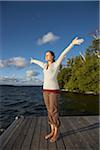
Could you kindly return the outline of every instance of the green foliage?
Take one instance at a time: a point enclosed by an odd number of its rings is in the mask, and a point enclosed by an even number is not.
[[[86,61],[82,61],[82,60],[81,56],[77,56],[73,61],[71,60],[68,62],[72,62],[72,63],[69,63],[66,68],[61,69],[58,75],[58,80],[60,87],[60,88],[64,88],[70,90],[68,91],[73,91],[73,90],[84,93],[88,91],[91,91],[95,93],[99,93],[99,58],[95,55],[94,50],[95,52],[98,48],[98,42],[94,40],[92,43],[92,45],[88,48],[88,52],[86,49],[86,52],[85,57]],[[92,51],[91,49],[92,46]]]
[[[69,68],[65,68],[61,69],[60,73],[58,75],[58,81],[61,89],[62,88],[63,88],[66,82],[68,82],[70,77],[71,77],[71,69]]]
[[[100,42],[100,39],[95,39],[92,41],[92,45],[88,47],[86,51],[86,55],[90,55],[94,53],[95,54],[96,53],[100,53],[100,44],[99,46]]]

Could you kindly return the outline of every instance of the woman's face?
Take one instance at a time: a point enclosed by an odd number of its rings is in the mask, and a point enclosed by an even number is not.
[[[46,52],[46,53],[45,57],[46,61],[53,61],[53,57],[51,53],[50,52]]]

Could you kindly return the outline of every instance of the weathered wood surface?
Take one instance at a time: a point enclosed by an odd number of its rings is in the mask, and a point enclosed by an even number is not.
[[[60,117],[61,123],[60,132],[60,136],[56,142],[52,143],[48,140],[45,140],[44,137],[46,134],[50,132],[50,127],[48,123],[48,119],[47,116],[38,117],[30,116],[26,117],[22,117],[14,121],[6,130],[0,137],[0,150],[99,150],[99,117],[97,116],[66,116]]]

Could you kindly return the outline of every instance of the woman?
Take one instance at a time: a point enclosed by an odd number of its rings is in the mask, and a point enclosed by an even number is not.
[[[57,139],[59,135],[59,127],[61,126],[61,122],[59,118],[59,101],[60,91],[57,79],[57,77],[60,65],[68,51],[75,45],[79,45],[85,40],[81,39],[77,39],[79,38],[77,36],[71,43],[61,54],[57,60],[55,62],[55,56],[53,52],[51,51],[47,51],[46,54],[45,58],[47,62],[47,63],[42,62],[38,60],[34,59],[31,58],[30,64],[31,63],[35,63],[39,65],[39,66],[43,68],[44,76],[43,93],[44,100],[48,113],[48,123],[49,123],[51,128],[51,132],[47,135],[45,136],[45,140],[46,139],[50,138],[50,142],[55,142]]]

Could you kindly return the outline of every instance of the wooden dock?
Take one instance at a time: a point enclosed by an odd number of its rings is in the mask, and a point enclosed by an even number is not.
[[[57,141],[53,143],[52,144],[49,140],[45,140],[44,137],[46,134],[50,132],[50,127],[47,121],[47,116],[41,117],[27,116],[29,117],[22,117],[18,119],[15,120],[3,133],[0,137],[0,150],[99,150],[99,117],[97,116],[66,116],[60,117],[61,123],[60,131],[60,135]]]

